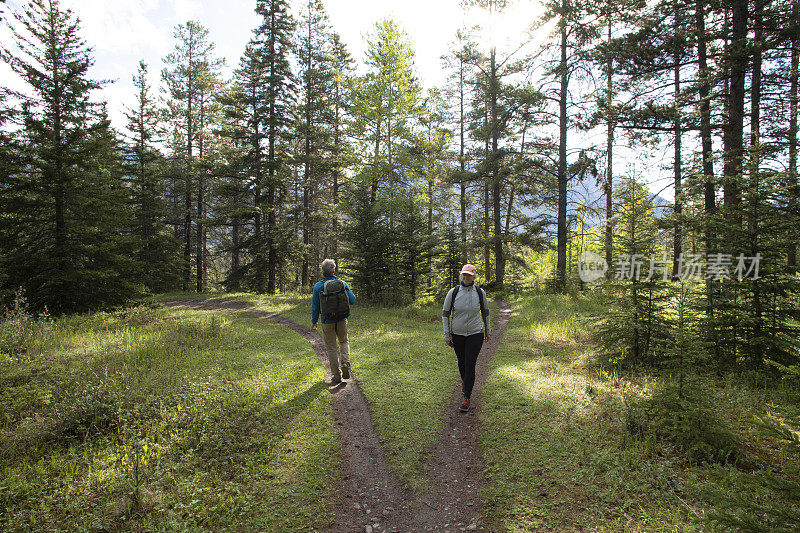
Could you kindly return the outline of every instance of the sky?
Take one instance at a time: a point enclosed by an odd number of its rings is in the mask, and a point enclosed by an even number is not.
[[[120,1],[98,0],[61,0],[62,7],[71,9],[80,19],[83,39],[94,49],[95,63],[90,73],[95,79],[114,80],[103,89],[103,97],[108,103],[113,125],[118,129],[124,126],[124,107],[133,103],[135,93],[131,79],[141,59],[148,63],[151,85],[159,85],[163,59],[174,47],[174,27],[189,20],[197,20],[208,29],[217,54],[227,61],[226,76],[238,65],[239,58],[259,21],[254,11],[256,0],[128,0]],[[364,55],[364,37],[379,19],[391,17],[408,33],[416,53],[417,72],[424,87],[440,86],[444,80],[441,59],[458,28],[465,24],[473,24],[485,19],[486,15],[475,8],[464,11],[457,0],[323,0],[333,29],[339,33],[352,55],[360,64]],[[539,0],[517,0],[497,22],[495,34],[512,41],[522,40],[540,12]],[[0,64],[0,73],[6,86],[20,87],[5,64]],[[302,0],[291,0],[293,14],[297,17]],[[25,0],[7,0],[8,8],[15,9]],[[5,41],[11,37],[4,25],[0,30],[0,39]]]
[[[61,0],[62,6],[75,12],[81,21],[81,35],[93,50],[95,62],[89,74],[95,79],[112,80],[102,91],[102,98],[107,101],[113,126],[121,132],[125,127],[124,108],[134,105],[135,93],[132,78],[142,58],[149,66],[150,84],[159,88],[164,57],[174,48],[174,27],[189,20],[197,20],[209,30],[211,41],[215,43],[217,55],[224,58],[227,65],[222,72],[227,78],[238,65],[239,59],[259,20],[254,11],[256,0]],[[428,88],[443,85],[446,76],[440,57],[448,51],[458,28],[479,24],[489,29],[487,13],[479,8],[462,9],[459,0],[323,0],[333,30],[339,33],[357,63],[363,64],[365,36],[380,19],[392,17],[408,34],[416,55],[415,66],[422,85]],[[546,37],[547,30],[532,31],[532,27],[542,14],[540,0],[511,0],[508,7],[493,19],[491,34],[500,49],[514,49],[522,42],[531,41],[533,48]],[[669,177],[657,163],[637,161],[637,155],[622,146],[618,165],[619,175],[626,172],[624,165],[637,167],[639,175],[646,166],[650,191],[670,199]],[[0,78],[5,86],[18,89],[24,88],[4,63],[0,63]],[[600,141],[580,135],[571,139],[577,146]],[[3,21],[0,25],[0,41],[6,43],[11,37]],[[25,0],[8,0],[2,10],[17,9]],[[304,0],[290,0],[293,14],[297,17]],[[482,46],[487,47],[489,31],[484,31]]]

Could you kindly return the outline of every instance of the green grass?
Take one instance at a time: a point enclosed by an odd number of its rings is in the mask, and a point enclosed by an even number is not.
[[[115,313],[76,315],[55,320],[29,354],[0,361],[0,528],[7,530],[246,530],[301,531],[324,527],[341,480],[337,472],[340,454],[321,366],[305,340],[283,327],[238,311],[169,310],[142,306]],[[665,372],[641,369],[622,372],[598,366],[584,316],[602,311],[602,304],[591,297],[541,296],[510,298],[515,314],[491,365],[491,375],[482,393],[485,403],[480,440],[490,482],[485,492],[490,521],[495,531],[586,530],[709,531],[702,519],[710,505],[703,490],[711,485],[725,488],[725,480],[738,466],[713,467],[694,464],[668,442],[648,437],[635,439],[626,427],[627,403],[634,399],[648,398],[670,378]],[[454,354],[442,340],[440,302],[431,300],[396,309],[356,303],[349,323],[353,369],[368,400],[381,441],[393,469],[410,488],[426,490],[424,463],[436,442],[458,375]],[[800,394],[789,387],[765,387],[763,381],[699,372],[694,376],[715,407],[715,416],[740,437],[742,468],[781,471],[800,460],[756,426],[755,417],[798,401]],[[310,295],[172,295],[158,297],[242,301],[310,326]],[[137,455],[142,465],[139,484],[134,477]]]
[[[491,376],[484,389],[483,431],[480,439],[490,481],[486,494],[490,520],[496,531],[588,530],[601,531],[706,531],[711,527],[701,519],[710,504],[703,497],[701,489],[720,477],[714,467],[691,464],[682,453],[668,443],[649,438],[635,440],[626,429],[626,399],[649,397],[669,376],[665,373],[639,371],[619,372],[598,367],[587,327],[580,317],[600,311],[603,305],[589,297],[540,295],[519,298],[512,302],[515,312],[492,364]],[[732,377],[722,378],[704,374],[695,376],[712,400],[717,416],[741,437],[746,462],[780,468],[798,459],[786,455],[786,450],[775,446],[756,427],[754,415],[762,415],[774,404],[787,404],[797,400],[797,394],[784,389],[753,388]]]
[[[430,300],[399,308],[381,307],[364,303],[358,298],[348,322],[352,368],[367,399],[379,436],[392,468],[403,482],[415,489],[425,490],[425,462],[436,443],[443,423],[444,410],[451,407],[449,403],[459,378],[457,364],[453,350],[444,343],[441,319],[441,302]],[[296,294],[268,296],[240,293],[210,298],[242,301],[266,310],[278,311],[298,323],[311,327],[311,296]],[[492,316],[496,316],[496,305],[490,301]]]
[[[240,312],[215,313],[191,310],[170,310],[143,306],[116,313],[98,313],[65,317],[52,323],[53,334],[42,353],[20,359],[6,358],[0,365],[0,530],[231,530],[304,531],[325,526],[340,482],[337,470],[341,454],[332,423],[330,399],[319,363],[306,340],[282,327]]]
[[[443,422],[444,409],[449,408],[453,390],[459,378],[457,363],[452,349],[444,343],[441,319],[441,303],[433,303],[396,309],[380,308],[368,308],[351,319],[351,358],[354,371],[370,404],[374,420],[391,465],[403,480],[414,488],[424,488],[424,464],[428,454],[437,442]]]

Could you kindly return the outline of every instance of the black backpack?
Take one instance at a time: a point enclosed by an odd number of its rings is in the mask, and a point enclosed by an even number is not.
[[[486,308],[484,299],[485,297],[485,292],[475,283],[475,288],[478,293],[481,312],[481,316],[485,317],[489,314],[489,310]],[[454,305],[455,299],[461,285],[458,285],[454,287],[452,295],[451,304],[449,312],[449,316],[452,316]]]
[[[322,316],[329,321],[337,322],[349,317],[350,313],[349,298],[346,289],[346,285],[340,278],[323,281],[323,289],[320,293],[320,311]]]

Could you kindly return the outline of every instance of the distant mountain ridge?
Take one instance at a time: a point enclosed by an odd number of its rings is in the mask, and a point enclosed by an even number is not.
[[[574,217],[579,206],[582,202],[587,208],[587,225],[592,226],[605,224],[605,211],[606,199],[602,184],[598,184],[595,178],[588,178],[567,188],[567,206],[568,218]],[[664,218],[672,214],[673,210],[672,202],[655,193],[651,193],[650,197],[654,205],[654,218]],[[534,218],[548,217],[555,220],[557,213],[556,208],[544,207],[534,210],[523,207],[522,214]],[[623,178],[615,177],[614,182],[615,190],[623,184]]]

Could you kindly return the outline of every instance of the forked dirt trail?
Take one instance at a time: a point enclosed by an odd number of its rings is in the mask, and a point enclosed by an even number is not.
[[[482,405],[479,393],[488,371],[488,362],[500,342],[511,313],[505,301],[497,300],[500,309],[490,341],[485,343],[479,356],[472,408],[467,414],[458,412],[457,407],[461,400],[460,384],[456,386],[451,404],[444,415],[443,431],[427,464],[430,493],[416,494],[403,487],[392,472],[381,445],[368,404],[355,379],[347,381],[330,389],[333,398],[334,420],[344,454],[343,474],[344,484],[338,496],[332,525],[328,530],[334,532],[362,532],[366,533],[428,531],[444,532],[485,531],[483,503],[479,493],[485,482],[484,469],[477,441],[479,426],[478,418]],[[280,315],[252,307],[242,302],[219,300],[213,302],[183,299],[164,302],[168,306],[210,310],[215,309],[243,310],[279,323],[303,335],[311,344],[329,375],[330,371],[323,341],[317,333]]]

